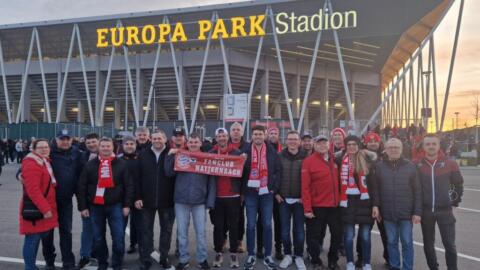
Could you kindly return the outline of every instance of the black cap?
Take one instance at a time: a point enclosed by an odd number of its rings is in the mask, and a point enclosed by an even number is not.
[[[313,138],[313,136],[309,133],[304,133],[301,138],[302,140],[306,138],[314,139]]]
[[[176,136],[180,135],[181,136],[185,136],[186,133],[184,128],[180,127],[176,127],[173,131],[173,135]]]
[[[71,136],[68,130],[67,129],[63,129],[61,130],[57,133],[56,138],[60,139],[67,138],[71,138]]]
[[[315,143],[316,142],[323,141],[328,141],[328,137],[324,135],[318,135],[318,136],[314,138]]]

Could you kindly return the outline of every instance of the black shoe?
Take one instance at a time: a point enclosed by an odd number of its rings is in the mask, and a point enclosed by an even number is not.
[[[140,266],[139,270],[149,270],[151,267],[152,263],[150,262],[145,262]]]
[[[270,256],[268,257],[266,257],[263,262],[265,266],[266,266],[268,270],[275,270],[277,269],[277,265],[276,264]]]
[[[172,266],[169,261],[168,258],[165,258],[160,260],[160,264],[163,269],[167,270],[172,268]]]
[[[363,266],[363,260],[361,259],[357,259],[357,261],[355,263],[355,267],[358,268],[362,268]]]
[[[275,259],[280,261],[283,260],[284,256],[281,251],[277,251],[275,254]]]
[[[346,256],[345,249],[344,248],[340,248],[339,250],[338,248],[338,255],[341,256],[345,257]]]
[[[62,270],[79,270],[80,268],[76,266],[64,266],[63,265]]]
[[[210,270],[210,267],[207,260],[205,260],[205,261],[199,264],[199,268],[203,270]]]
[[[53,265],[47,265],[42,269],[47,270],[56,270],[56,267]]]
[[[180,253],[178,249],[176,249],[175,251],[175,255],[178,259],[180,257]]]
[[[183,270],[188,268],[189,267],[189,263],[188,262],[186,263],[181,263],[179,262],[176,267],[176,270]]]
[[[91,263],[90,258],[86,257],[81,257],[81,258],[78,264],[78,269],[81,269],[85,267],[90,265]]]
[[[329,262],[328,265],[328,269],[332,270],[339,269],[339,265],[335,262]]]
[[[257,260],[258,259],[264,259],[264,257],[265,257],[263,252],[260,251],[256,253]]]
[[[108,266],[98,266],[97,270],[107,270],[108,268]]]
[[[246,261],[245,262],[244,266],[244,270],[251,270],[253,269],[256,262],[256,260],[254,256],[248,256]]]
[[[127,251],[127,254],[132,254],[136,252],[136,246],[135,245],[131,245]]]

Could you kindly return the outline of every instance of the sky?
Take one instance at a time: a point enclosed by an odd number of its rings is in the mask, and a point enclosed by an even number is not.
[[[0,0],[0,24],[39,21],[57,19],[93,16],[153,10],[167,9],[233,2],[241,2],[238,0],[178,0],[174,1],[168,0],[104,0],[100,1],[94,0]],[[445,122],[445,127],[450,130],[455,112],[459,112],[459,127],[463,127],[465,123],[470,126],[475,123],[473,100],[480,98],[480,22],[477,17],[480,12],[480,1],[476,0],[465,1],[463,18],[450,93]],[[457,0],[435,33],[438,96],[440,115],[444,98],[451,55],[460,1]]]

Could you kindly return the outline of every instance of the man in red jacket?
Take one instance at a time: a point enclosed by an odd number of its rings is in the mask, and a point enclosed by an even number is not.
[[[314,139],[314,146],[315,152],[303,161],[302,170],[302,198],[306,220],[306,229],[307,249],[310,255],[314,270],[321,269],[323,264],[320,258],[320,245],[323,241],[324,234],[323,232],[328,224],[331,234],[331,243],[328,255],[328,265],[329,269],[337,269],[338,251],[342,234],[341,229],[339,203],[339,189],[338,168],[334,161],[333,155],[329,151],[329,145],[327,136],[320,135]]]

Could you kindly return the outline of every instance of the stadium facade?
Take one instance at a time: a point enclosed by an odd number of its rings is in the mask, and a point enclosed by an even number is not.
[[[224,96],[230,94],[247,94],[248,112],[243,119],[250,121],[275,121],[283,127],[315,132],[341,125],[350,126],[362,131],[375,124],[403,125],[425,121],[432,106],[441,130],[441,103],[429,104],[429,95],[436,95],[434,32],[455,1],[451,0],[418,1],[414,0],[367,0],[311,1],[269,0],[104,16],[7,25],[0,25],[0,121],[5,124],[30,122],[51,123],[81,123],[95,127],[110,126],[120,130],[140,125],[153,126],[185,126],[189,132],[219,125],[224,119]],[[429,52],[428,56],[422,55],[425,47]]]

